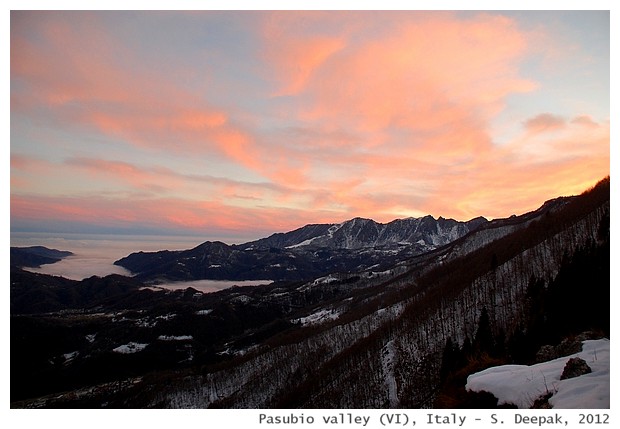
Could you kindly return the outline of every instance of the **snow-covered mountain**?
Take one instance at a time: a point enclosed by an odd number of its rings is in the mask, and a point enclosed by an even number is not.
[[[427,216],[420,218],[400,219],[384,224],[369,219],[355,218],[339,224],[313,224],[285,233],[277,233],[262,239],[238,245],[229,245],[219,242],[206,242],[193,249],[182,251],[138,252],[114,262],[135,273],[139,279],[153,281],[164,279],[175,280],[219,279],[224,280],[305,280],[322,276],[335,272],[359,271],[373,266],[384,267],[448,244],[488,223],[486,219],[479,217],[466,222]]]
[[[337,224],[309,225],[294,231],[282,234],[275,234],[270,237],[241,245],[243,247],[268,246],[291,249],[304,247],[313,248],[345,249],[352,250],[390,246],[416,245],[428,250],[447,244],[488,222],[485,218],[479,217],[466,222],[461,222],[451,219],[440,218],[436,219],[429,215],[421,218],[413,218],[397,219],[385,224],[376,222],[372,219],[356,218]]]

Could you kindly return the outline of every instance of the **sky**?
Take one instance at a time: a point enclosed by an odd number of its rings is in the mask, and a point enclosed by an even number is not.
[[[610,173],[610,13],[603,11],[10,11],[10,230],[77,233],[177,234],[249,240],[315,223],[337,223],[357,216],[382,221],[428,215],[465,220],[475,217],[500,218],[533,210],[552,197],[580,194]]]

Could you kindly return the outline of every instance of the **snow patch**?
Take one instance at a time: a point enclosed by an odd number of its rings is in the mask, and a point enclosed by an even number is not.
[[[240,295],[230,299],[230,302],[238,303],[242,303],[246,304],[252,301],[252,299],[248,296],[244,295]]]
[[[205,309],[203,310],[199,310],[194,313],[197,315],[208,315],[214,311],[211,309]]]
[[[310,245],[315,239],[316,238],[318,238],[319,237],[314,237],[314,238],[308,239],[303,241],[299,243],[294,245],[287,246],[284,248],[289,249],[296,248]]]
[[[390,270],[383,271],[379,272],[372,272],[374,276],[390,276],[394,275],[394,271],[390,269]]]
[[[339,317],[340,313],[332,309],[329,310],[325,309],[326,310],[321,310],[308,316],[293,320],[293,323],[298,322],[302,324],[302,326],[306,326],[315,324],[319,324],[328,321],[335,320]]]
[[[390,408],[398,408],[399,406],[398,390],[394,370],[396,358],[396,349],[394,340],[390,340],[383,348],[381,354],[381,361],[384,378],[387,389]]]
[[[169,313],[165,315],[156,316],[156,320],[162,320],[167,321],[171,320],[177,316],[177,315],[173,313]]]
[[[79,351],[74,351],[69,353],[63,354],[64,359],[65,359],[64,363],[65,365],[69,363],[73,360],[79,355]]]
[[[172,336],[170,335],[160,335],[157,339],[161,341],[188,341],[193,340],[193,336],[191,335]]]
[[[344,224],[345,223],[341,223],[341,224],[334,225],[329,228],[328,230],[328,234],[329,238],[333,238],[333,234],[341,228]]]
[[[312,283],[313,287],[321,284],[327,284],[333,281],[337,281],[340,279],[339,278],[335,276],[330,274],[330,275],[322,277],[315,279]]]
[[[535,400],[546,393],[552,393],[549,403],[555,408],[566,409],[604,409],[610,407],[610,343],[608,339],[584,341],[582,352],[542,363],[529,366],[523,365],[507,365],[495,367],[470,375],[466,385],[466,390],[477,391],[488,391],[498,398],[498,404],[513,404],[520,408],[530,408]],[[591,367],[592,373],[569,379],[559,380],[566,363],[571,357],[580,357]]]
[[[132,342],[129,342],[129,343],[119,346],[113,349],[112,351],[118,353],[125,354],[129,354],[136,353],[141,351],[148,346],[148,344]]]
[[[151,328],[156,326],[157,324],[157,320],[152,320],[148,318],[144,318],[142,319],[137,319],[135,323],[137,327],[144,328]]]

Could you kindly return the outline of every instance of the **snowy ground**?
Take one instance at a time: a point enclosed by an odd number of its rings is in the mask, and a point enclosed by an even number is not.
[[[382,349],[382,355],[381,359],[383,372],[386,385],[388,392],[388,396],[390,408],[398,408],[399,404],[398,392],[394,369],[397,352],[395,342],[394,340],[390,340]]]
[[[292,322],[300,322],[304,326],[323,323],[324,321],[334,320],[338,318],[340,314],[339,312],[333,309],[324,309],[312,314],[308,316],[293,320]]]
[[[132,342],[129,343],[115,348],[112,351],[117,353],[126,354],[136,353],[141,351],[149,345],[147,344]]]
[[[193,336],[191,335],[172,336],[170,335],[160,335],[157,340],[164,341],[189,341],[193,340]]]
[[[575,354],[550,361],[530,366],[520,365],[508,365],[490,368],[481,372],[469,375],[466,390],[477,391],[487,391],[493,394],[499,399],[498,404],[509,403],[516,405],[520,408],[530,408],[536,399],[548,392],[554,393],[548,401],[554,408],[563,409],[602,409],[610,407],[610,344],[608,339],[583,341],[583,351]],[[593,372],[575,378],[559,380],[566,363],[571,357],[581,357],[590,367]]]

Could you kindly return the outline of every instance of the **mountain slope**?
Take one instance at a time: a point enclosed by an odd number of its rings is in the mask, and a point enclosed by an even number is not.
[[[422,218],[413,218],[396,220],[386,224],[381,224],[369,219],[356,218],[339,224],[313,224],[285,233],[278,233],[266,238],[243,244],[230,246],[220,242],[206,242],[193,249],[181,251],[137,252],[114,262],[135,273],[139,279],[149,281],[214,279],[237,280],[305,280],[336,272],[360,271],[376,265],[384,267],[447,244],[487,223],[486,219],[478,218],[465,222],[427,216]]]
[[[562,269],[577,260],[580,253],[586,252],[597,259],[578,265],[577,271],[591,276],[593,282],[589,287],[593,299],[585,300],[576,293],[562,299],[578,304],[598,302],[599,313],[609,305],[609,259],[604,256],[609,249],[609,180],[588,193],[565,201],[554,211],[546,211],[529,220],[527,226],[480,247],[463,256],[449,250],[427,268],[412,263],[411,270],[384,282],[367,294],[353,295],[352,300],[327,303],[312,310],[315,315],[328,312],[333,315],[303,334],[299,332],[259,348],[223,368],[205,369],[206,373],[177,382],[156,397],[158,406],[179,407],[283,408],[376,408],[390,406],[413,408],[433,406],[440,384],[441,352],[449,338],[460,347],[471,341],[478,348],[481,314],[486,312],[492,339],[503,333],[505,341],[517,341],[521,327],[530,326],[532,304],[528,297],[537,278],[545,282],[558,278]],[[595,328],[609,332],[609,322],[597,322],[596,310],[572,329]]]
[[[461,222],[440,217],[437,221],[431,215],[420,218],[397,219],[386,224],[378,223],[371,219],[355,218],[339,224],[330,224],[308,225],[297,230],[282,234],[275,234],[267,238],[237,246],[242,248],[266,246],[281,248],[297,248],[301,247],[316,248],[345,249],[351,250],[372,247],[419,244],[430,249],[446,244],[460,237],[486,223],[486,219],[479,217],[466,222]]]
[[[64,258],[73,255],[73,253],[68,251],[62,251],[54,249],[50,249],[42,246],[33,246],[29,247],[11,247],[10,249],[11,267],[25,267],[38,268],[42,265],[47,264],[52,264],[59,261]]]

